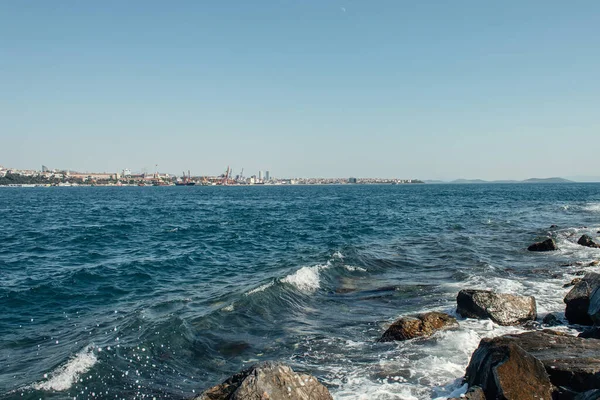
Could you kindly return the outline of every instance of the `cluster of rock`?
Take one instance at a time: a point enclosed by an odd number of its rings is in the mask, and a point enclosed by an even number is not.
[[[536,251],[540,252],[545,251],[551,251],[558,250],[556,243],[553,238],[548,238],[548,239],[538,242],[531,244],[528,248],[529,251]],[[584,234],[579,239],[577,242],[578,244],[586,247],[595,248],[600,248],[600,244],[596,243],[590,235]]]
[[[566,305],[565,316],[570,324],[594,326],[576,337],[546,329],[482,339],[472,356],[463,379],[468,385],[468,391],[460,398],[474,400],[506,399],[511,400],[585,400],[600,399],[600,273],[589,273],[572,281],[568,286],[573,286],[564,299]],[[274,362],[266,362],[254,366],[231,377],[222,383],[205,391],[193,400],[332,400],[331,394],[315,377],[294,372],[289,366]],[[507,326],[521,325],[525,327],[555,326],[562,323],[552,314],[546,315],[541,324],[537,322],[537,308],[535,297],[497,293],[487,290],[464,289],[457,294],[457,314],[465,318],[489,319],[500,325]],[[458,328],[459,324],[455,317],[441,312],[429,312],[397,319],[379,338],[379,342],[399,341],[428,337],[439,331]],[[552,238],[528,246],[529,251],[550,251],[558,249]],[[578,242],[582,246],[600,248],[589,236],[583,235]]]

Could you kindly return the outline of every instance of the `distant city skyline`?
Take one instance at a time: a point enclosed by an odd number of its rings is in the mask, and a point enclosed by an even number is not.
[[[333,1],[213,3],[186,1],[170,4],[155,1],[81,2],[57,0],[50,2],[0,2],[0,165],[21,169],[68,168],[86,171],[154,170],[154,166],[175,175],[190,170],[195,174],[219,175],[230,165],[235,171],[270,171],[272,176],[375,177],[400,177],[447,181],[459,178],[487,180],[595,176],[592,166],[600,146],[600,52],[600,3],[592,1],[569,3],[557,1],[509,1],[495,4],[470,1],[441,3],[384,1],[370,2]]]

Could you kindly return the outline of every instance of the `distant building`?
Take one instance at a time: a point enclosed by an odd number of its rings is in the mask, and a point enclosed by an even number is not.
[[[351,177],[348,179],[348,183],[352,184],[356,184],[357,182],[357,178]]]
[[[258,176],[258,180],[261,181],[263,180],[263,175],[262,171],[259,171]]]
[[[266,170],[268,171],[265,171],[265,180],[268,181],[270,180],[270,171]]]
[[[126,168],[126,169],[123,170],[122,175],[125,177],[130,177],[131,175],[131,170]]]
[[[50,170],[44,165],[42,165],[42,173],[50,172]]]

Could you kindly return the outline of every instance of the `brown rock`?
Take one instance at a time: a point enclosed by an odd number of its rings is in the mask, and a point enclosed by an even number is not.
[[[415,317],[409,317],[401,318],[393,323],[385,332],[379,340],[379,342],[398,341],[412,339],[418,337],[427,337],[439,330],[449,329],[458,327],[458,323],[455,318],[447,314],[439,312],[431,312],[420,314]]]
[[[492,339],[485,338],[481,340],[478,348],[473,354],[467,369],[465,379],[470,387],[475,386],[481,386],[486,399],[551,400],[553,390],[553,386],[543,364],[509,339],[501,337]]]
[[[581,281],[581,278],[573,278],[572,281],[563,285],[563,288],[571,287],[575,285]]]
[[[298,400],[332,400],[330,392],[311,375],[295,373],[290,367],[280,363],[265,362],[234,375],[221,384],[211,388],[194,398],[194,400],[277,400],[281,399]]]
[[[582,392],[600,387],[600,340],[594,339],[585,339],[547,330],[543,331],[529,332],[516,335],[506,335],[500,338],[510,341],[543,363],[553,385],[568,388],[576,392]]]

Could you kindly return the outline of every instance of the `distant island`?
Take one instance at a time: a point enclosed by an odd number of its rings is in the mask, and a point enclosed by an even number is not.
[[[478,179],[458,179],[451,181],[447,182],[438,180],[426,180],[423,182],[430,184],[440,184],[444,183],[455,184],[478,184],[501,183],[507,184],[532,183],[575,183],[574,181],[563,178],[557,177],[553,177],[549,178],[531,178],[524,180],[497,180],[489,181]]]

